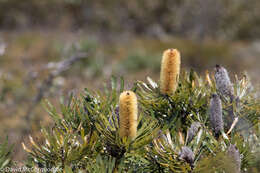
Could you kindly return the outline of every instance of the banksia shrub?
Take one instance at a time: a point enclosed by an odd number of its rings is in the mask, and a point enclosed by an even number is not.
[[[119,105],[119,115],[120,125],[119,132],[121,137],[129,137],[132,139],[136,137],[137,129],[138,108],[137,103],[137,98],[134,92],[130,91],[124,91],[124,92],[120,94]]]
[[[247,77],[240,79],[236,76],[232,84],[225,70],[218,66],[214,81],[208,74],[202,77],[192,70],[179,74],[180,56],[178,50],[170,49],[165,51],[162,62],[161,79],[157,82],[148,77],[146,82],[139,81],[135,82],[132,88],[126,90],[124,86],[124,79],[111,78],[111,87],[105,87],[104,92],[91,92],[86,89],[82,97],[71,96],[66,103],[61,103],[60,112],[48,102],[46,108],[55,123],[54,127],[42,130],[44,142],[40,143],[30,138],[32,148],[24,145],[24,149],[29,153],[28,165],[35,169],[43,167],[60,169],[64,172],[110,173],[133,172],[141,173],[145,172],[166,173],[185,172],[183,173],[234,172],[234,168],[230,163],[233,159],[236,171],[247,172],[254,172],[253,165],[258,165],[256,153],[260,151],[259,141],[260,137],[260,101]],[[232,128],[228,129],[223,128],[225,117],[229,115],[231,109],[236,115],[236,121],[232,121]],[[226,101],[226,97],[239,98],[239,105]],[[232,90],[225,86],[232,86]]]
[[[181,59],[179,51],[176,49],[169,49],[164,51],[161,63],[160,83],[160,90],[162,94],[167,94],[169,95],[174,93],[178,85],[180,70]]]

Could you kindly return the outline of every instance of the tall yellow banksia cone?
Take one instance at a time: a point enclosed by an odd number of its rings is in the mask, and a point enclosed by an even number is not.
[[[130,91],[125,91],[120,94],[119,103],[119,118],[120,126],[119,131],[120,137],[129,137],[133,140],[136,136],[137,132],[137,125],[138,111],[137,98],[134,92]]]
[[[164,51],[161,63],[160,82],[160,90],[162,94],[166,94],[169,95],[174,93],[177,88],[179,79],[180,68],[181,60],[180,54],[178,50],[176,49],[169,49]]]

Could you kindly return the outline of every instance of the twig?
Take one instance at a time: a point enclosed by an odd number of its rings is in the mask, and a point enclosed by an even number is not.
[[[238,121],[238,117],[236,117],[233,122],[228,132],[227,131],[227,135],[230,134],[233,129],[237,123]]]
[[[54,78],[60,75],[67,70],[75,63],[85,58],[87,58],[87,54],[82,52],[81,53],[77,53],[73,55],[69,58],[64,60],[57,63],[56,62],[56,67],[42,83],[40,88],[38,89],[37,94],[33,99],[32,103],[28,108],[26,113],[25,118],[26,121],[30,121],[32,117],[32,113],[35,108],[40,102],[44,96],[49,90],[53,84],[53,82]]]

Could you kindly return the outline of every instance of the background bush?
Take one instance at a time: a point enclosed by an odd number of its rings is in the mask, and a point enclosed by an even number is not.
[[[33,0],[22,1],[16,0],[0,0],[0,24],[1,28],[12,29],[22,28],[27,29],[31,27],[51,27],[67,25],[72,29],[85,28],[89,30],[101,32],[126,32],[151,35],[162,38],[167,34],[177,34],[182,37],[198,39],[210,38],[226,40],[236,40],[241,39],[246,40],[259,38],[260,34],[259,29],[260,24],[259,9],[260,3],[256,0],[251,0],[247,1],[241,0],[222,0],[218,1],[210,0],[178,0],[174,1],[168,0],[156,0],[152,1],[146,0],[135,0],[127,2],[121,0],[117,1],[93,0],[47,0],[42,2],[38,2]]]

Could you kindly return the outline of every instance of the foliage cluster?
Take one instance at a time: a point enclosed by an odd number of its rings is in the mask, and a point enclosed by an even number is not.
[[[174,95],[165,95],[160,92],[158,83],[147,77],[148,82],[137,81],[131,89],[138,95],[139,113],[136,139],[123,138],[119,137],[119,121],[118,108],[119,94],[126,89],[124,85],[124,80],[112,77],[110,87],[105,87],[103,92],[89,92],[86,88],[84,93],[79,97],[71,95],[70,100],[61,100],[60,112],[46,100],[46,108],[56,124],[51,128],[41,130],[45,140],[43,143],[37,143],[30,137],[32,149],[24,145],[24,149],[28,152],[31,158],[27,165],[31,167],[41,167],[46,168],[58,167],[70,172],[78,172],[82,171],[91,172],[193,172],[235,172],[238,164],[228,154],[231,144],[235,145],[241,161],[241,172],[256,172],[260,170],[257,166],[259,149],[259,128],[260,102],[247,76],[234,80],[234,94],[239,100],[239,104],[230,102],[228,98],[222,95],[223,118],[229,117],[231,107],[239,120],[234,129],[229,132],[229,126],[224,129],[218,138],[214,134],[209,119],[209,101],[212,94],[217,92],[215,81],[209,74],[205,80],[192,70],[188,72],[184,72],[180,77],[179,85]],[[190,127],[193,123],[198,123],[200,127],[192,131]]]

